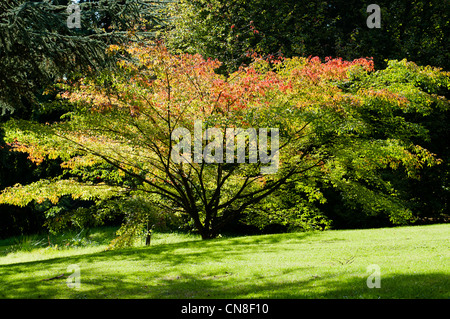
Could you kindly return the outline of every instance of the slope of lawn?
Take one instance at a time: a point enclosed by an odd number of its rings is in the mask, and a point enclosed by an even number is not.
[[[53,247],[31,249],[27,252],[7,250],[11,242],[0,241],[0,298],[450,298],[450,224],[359,230],[348,230],[267,235],[226,238],[204,241],[193,235],[171,234],[156,234],[151,247],[139,247],[105,252],[106,243],[97,240],[101,233],[91,233],[88,237],[94,244],[78,248],[57,249]],[[80,288],[67,287],[68,266],[74,264],[80,266]],[[374,264],[379,266],[381,288],[368,288],[367,279],[371,274],[366,268]],[[45,280],[63,274],[60,278]]]

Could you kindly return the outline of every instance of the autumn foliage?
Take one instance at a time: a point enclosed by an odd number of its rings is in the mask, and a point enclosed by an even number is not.
[[[163,44],[154,43],[109,47],[108,54],[120,53],[128,58],[118,62],[119,69],[96,78],[83,78],[60,84],[62,100],[72,103],[75,107],[61,122],[45,126],[40,132],[45,138],[36,138],[36,133],[24,132],[22,122],[9,122],[11,145],[15,150],[29,153],[32,160],[38,163],[47,156],[61,157],[62,167],[81,176],[84,169],[106,162],[120,172],[106,193],[104,184],[75,182],[41,183],[40,187],[52,186],[46,192],[36,191],[36,185],[19,185],[6,189],[0,196],[0,201],[25,205],[32,200],[50,199],[55,202],[59,195],[83,193],[86,199],[86,187],[98,188],[99,192],[91,192],[92,197],[116,192],[133,196],[152,196],[155,207],[177,214],[187,215],[204,238],[213,238],[228,224],[259,205],[264,205],[266,198],[280,198],[286,190],[298,193],[294,210],[283,208],[282,204],[275,210],[258,210],[280,221],[287,215],[291,224],[305,225],[305,211],[309,220],[326,220],[310,204],[327,201],[317,185],[321,183],[344,191],[352,203],[357,202],[373,213],[387,211],[393,223],[412,219],[412,212],[399,199],[395,189],[378,172],[385,170],[402,170],[407,178],[419,178],[421,167],[439,164],[440,160],[425,148],[415,144],[413,137],[426,133],[400,115],[393,120],[391,113],[422,112],[420,106],[426,103],[448,107],[448,101],[438,96],[422,92],[415,83],[392,79],[396,85],[381,87],[376,79],[393,71],[388,69],[382,75],[375,72],[372,60],[367,57],[348,62],[338,58],[271,58],[253,55],[251,63],[226,76],[215,72],[222,64],[217,60],[204,58],[197,54],[171,54]],[[194,120],[202,120],[205,127],[276,128],[280,130],[280,168],[277,174],[264,176],[259,173],[260,163],[252,164],[194,163],[176,164],[170,160],[171,134],[176,127],[184,127],[193,131]],[[427,72],[444,82],[441,71],[421,68],[406,63],[402,68],[418,77]],[[131,184],[123,183],[127,176],[138,182]],[[381,135],[379,125],[384,125],[386,129]],[[378,120],[373,120],[373,114],[379,114]],[[405,61],[392,65],[397,67]]]

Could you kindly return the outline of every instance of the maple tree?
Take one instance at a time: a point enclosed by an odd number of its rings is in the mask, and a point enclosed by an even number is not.
[[[129,198],[144,198],[150,203],[144,208],[188,216],[204,239],[214,238],[228,224],[246,213],[278,219],[286,217],[299,220],[321,218],[315,210],[307,210],[308,203],[327,201],[318,187],[319,180],[342,190],[350,203],[357,203],[374,212],[387,211],[392,222],[401,223],[414,217],[411,210],[398,199],[398,192],[379,172],[385,170],[402,170],[408,178],[419,178],[422,166],[439,164],[440,160],[426,149],[413,143],[412,136],[427,133],[401,117],[392,118],[393,112],[426,112],[426,107],[436,104],[448,108],[448,101],[442,97],[425,93],[413,83],[386,88],[371,84],[380,74],[374,71],[372,60],[363,58],[352,61],[328,58],[323,62],[318,58],[263,58],[255,54],[251,57],[252,63],[227,76],[214,72],[222,64],[217,60],[204,58],[198,54],[171,54],[160,42],[109,47],[108,53],[125,55],[130,58],[118,61],[118,69],[95,78],[85,77],[76,82],[60,83],[61,98],[74,104],[73,110],[65,115],[60,122],[44,125],[25,121],[11,120],[5,125],[6,139],[15,150],[28,153],[31,160],[38,163],[45,158],[60,158],[62,167],[72,174],[72,178],[52,181],[44,180],[26,185],[18,185],[5,189],[0,195],[0,202],[26,206],[31,200],[56,202],[66,194],[75,198],[104,200],[122,194]],[[172,132],[180,126],[193,133],[195,120],[202,120],[204,130],[216,127],[224,132],[228,128],[277,128],[279,132],[279,168],[275,174],[261,174],[262,162],[250,163],[247,153],[246,163],[212,163],[200,162],[176,163],[170,158],[174,143]],[[81,177],[91,168],[104,163],[117,170],[112,179],[86,183]],[[448,75],[437,69],[420,67],[408,63],[411,72],[424,81],[431,77],[439,87],[448,80]],[[278,201],[274,195],[293,190],[294,206],[283,207],[283,199],[267,213],[271,201]],[[123,230],[122,234],[129,239],[149,218],[142,213],[134,222],[131,231]],[[370,112],[380,112],[383,124],[391,129],[375,135],[379,122],[371,121]],[[207,138],[201,142],[204,147],[211,141]],[[264,209],[254,212],[262,204]]]

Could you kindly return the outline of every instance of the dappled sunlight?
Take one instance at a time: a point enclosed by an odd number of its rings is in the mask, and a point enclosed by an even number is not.
[[[0,265],[0,276],[2,280],[1,298],[224,298],[438,298],[448,297],[449,287],[447,264],[450,259],[448,251],[437,249],[448,245],[446,234],[447,225],[413,228],[419,235],[400,245],[395,239],[401,239],[413,227],[351,231],[333,231],[313,233],[299,233],[223,238],[208,241],[194,240],[143,247],[131,248],[60,257],[44,260],[21,262],[8,265]],[[368,277],[367,266],[376,263],[381,269],[381,288],[368,288],[366,281]],[[68,274],[67,267],[74,264],[80,267],[80,288],[68,288],[66,282]],[[377,233],[385,233],[384,239],[377,237],[375,246],[371,242]]]

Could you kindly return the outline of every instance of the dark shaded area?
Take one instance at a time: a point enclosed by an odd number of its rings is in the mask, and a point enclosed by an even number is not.
[[[225,62],[230,69],[235,69],[243,62],[249,62],[245,55],[248,50],[255,50],[263,54],[282,54],[287,57],[298,56],[341,57],[348,60],[364,57],[373,57],[377,68],[384,68],[386,64],[385,59],[407,59],[421,65],[434,65],[449,70],[450,66],[450,49],[447,40],[450,36],[449,13],[450,13],[449,1],[431,0],[426,1],[382,0],[375,2],[381,8],[381,28],[368,28],[366,20],[372,14],[366,10],[371,1],[366,3],[356,0],[341,0],[300,2],[295,0],[281,0],[227,1],[223,0],[205,1],[191,1],[194,19],[186,22],[192,34],[181,35],[181,41],[174,40],[175,48],[184,50],[197,51]]]

